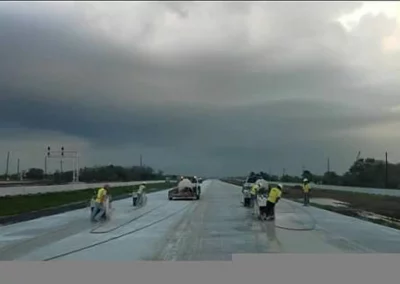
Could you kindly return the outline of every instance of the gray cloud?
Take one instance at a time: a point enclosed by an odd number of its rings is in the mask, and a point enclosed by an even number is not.
[[[398,52],[386,53],[381,47],[382,40],[399,29],[395,21],[383,15],[362,17],[355,30],[346,31],[335,19],[360,7],[361,3],[275,3],[247,2],[227,3],[167,2],[109,4],[101,2],[78,3],[59,6],[55,3],[3,4],[0,14],[0,60],[0,123],[3,151],[7,151],[8,144],[23,140],[26,129],[38,133],[60,133],[78,140],[85,145],[86,163],[134,163],[140,153],[145,153],[148,163],[169,171],[195,172],[207,174],[239,174],[243,171],[272,168],[280,173],[282,168],[297,174],[303,163],[316,172],[323,172],[326,156],[335,157],[338,172],[345,170],[359,149],[372,154],[376,153],[376,136],[365,140],[364,136],[348,135],[353,130],[399,122],[399,114],[387,110],[400,102],[398,94]],[[382,143],[393,148],[393,138],[388,137]],[[36,151],[27,144],[27,151]],[[57,134],[46,134],[50,138]]]

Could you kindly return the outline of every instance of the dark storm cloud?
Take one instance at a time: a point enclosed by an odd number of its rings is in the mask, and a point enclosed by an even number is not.
[[[317,165],[325,153],[352,153],[353,148],[340,131],[399,121],[398,115],[381,109],[398,103],[395,80],[379,81],[387,67],[381,62],[367,69],[352,62],[358,53],[376,60],[368,51],[367,43],[379,41],[394,24],[382,16],[364,20],[385,23],[374,31],[374,36],[355,40],[353,35],[331,20],[358,7],[359,3],[329,3],[310,5],[290,3],[264,3],[259,6],[265,13],[265,27],[269,32],[264,43],[255,44],[251,29],[245,30],[242,20],[254,12],[254,3],[228,3],[210,4],[172,2],[151,4],[132,4],[145,15],[142,23],[130,24],[128,20],[137,21],[136,16],[127,17],[123,9],[101,15],[95,13],[88,18],[82,16],[93,8],[86,2],[52,14],[41,5],[31,13],[27,6],[9,6],[0,16],[0,127],[57,131],[90,141],[94,148],[142,147],[168,153],[175,158],[170,169],[179,170],[179,163],[186,169],[225,172],[246,170],[251,161],[259,168],[271,163],[287,165],[293,160],[314,160]],[[213,6],[213,14],[220,14],[217,25],[233,15],[241,24],[234,26],[235,20],[226,20],[225,33],[239,31],[224,43],[205,42],[207,33],[192,31],[193,43],[187,42],[184,28],[181,39],[168,28],[168,21],[164,19],[166,28],[159,19],[172,12],[183,26],[198,27],[203,24],[197,16]],[[164,48],[150,48],[157,38],[169,37],[176,41]],[[108,36],[88,27],[102,22]],[[255,162],[261,153],[266,153],[268,159]],[[112,25],[119,15],[125,24]],[[191,165],[182,161],[194,158],[197,162]],[[131,35],[125,26],[131,27],[137,32]],[[167,169],[169,163],[159,162]],[[373,76],[373,67],[379,76]],[[157,161],[156,155],[149,160]],[[361,43],[366,47],[360,51]],[[149,46],[149,52],[142,47]],[[361,143],[353,138],[353,143]]]

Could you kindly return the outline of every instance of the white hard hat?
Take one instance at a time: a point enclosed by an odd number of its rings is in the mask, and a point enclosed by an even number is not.
[[[307,182],[308,180],[309,179],[305,178],[304,177],[303,182]]]
[[[283,189],[283,188],[282,184],[278,184],[277,186],[279,189]]]
[[[140,184],[145,185],[147,183],[144,181]]]

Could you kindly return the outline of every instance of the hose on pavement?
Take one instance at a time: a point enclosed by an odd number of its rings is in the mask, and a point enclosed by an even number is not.
[[[100,234],[109,233],[114,231],[129,224],[146,215],[154,211],[167,205],[167,203],[164,204],[160,206],[157,206],[125,222],[111,229],[103,231],[100,231],[96,232],[96,230],[102,227],[108,223],[104,223],[100,224],[94,228],[89,232],[92,234]],[[141,207],[135,208],[134,211],[138,210],[142,208],[142,205]]]
[[[182,212],[192,205],[191,203],[190,203],[178,210],[162,218],[157,220],[138,228],[120,235],[115,236],[105,240],[86,246],[65,253],[59,254],[49,258],[42,260],[43,261],[48,261],[60,258],[69,255],[89,249],[103,244],[112,241],[126,236],[137,232],[145,229],[161,222],[169,218]]]

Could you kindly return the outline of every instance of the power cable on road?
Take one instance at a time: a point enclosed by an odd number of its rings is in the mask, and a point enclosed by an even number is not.
[[[173,216],[178,214],[194,204],[190,203],[178,210],[162,218],[152,222],[148,224],[133,230],[117,236],[86,246],[65,253],[59,254],[49,258],[42,260],[43,261],[48,261],[60,258],[69,255],[86,250],[87,249],[98,246],[105,243],[118,239],[145,229],[161,222]]]
[[[102,227],[108,223],[99,224],[101,225],[97,226],[90,231],[91,234],[101,234],[108,233],[112,232],[129,224],[150,213],[167,205],[167,203],[163,204],[164,205],[154,207],[154,208],[147,211],[123,223],[118,226],[108,230],[104,231],[96,232],[96,230]],[[143,207],[139,207],[139,208],[134,209],[134,211],[141,209]]]

